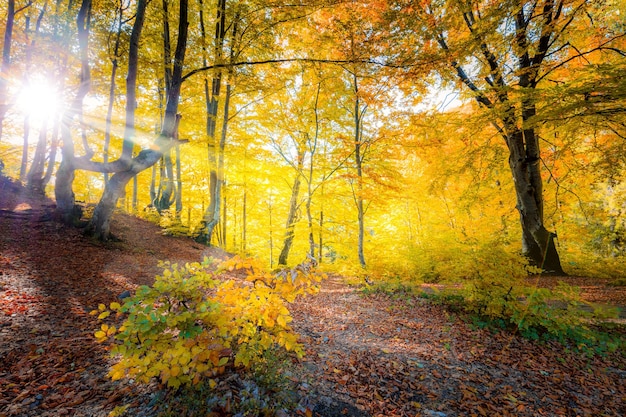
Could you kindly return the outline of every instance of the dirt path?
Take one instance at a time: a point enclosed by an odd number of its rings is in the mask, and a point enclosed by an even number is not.
[[[588,359],[566,352],[557,344],[539,345],[509,334],[492,334],[488,331],[471,329],[462,321],[442,308],[418,299],[394,299],[384,295],[362,296],[335,277],[326,283],[320,295],[297,304],[293,309],[297,329],[308,347],[305,368],[309,370],[312,388],[318,392],[320,397],[317,409],[321,415],[388,416],[463,416],[467,415],[556,416],[626,416],[626,364],[622,358],[619,362],[598,358]]]

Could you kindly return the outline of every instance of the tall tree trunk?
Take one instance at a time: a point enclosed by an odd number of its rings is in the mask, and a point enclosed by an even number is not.
[[[220,172],[220,160],[223,170],[223,140],[225,131],[218,142],[216,136],[217,119],[222,82],[223,72],[221,68],[216,68],[213,73],[210,92],[208,78],[204,79],[206,110],[206,132],[208,144],[209,180],[209,204],[203,218],[196,240],[210,245],[212,240],[214,230],[220,220],[220,213],[221,191],[223,172]],[[215,63],[221,63],[223,58],[224,43],[226,31],[226,0],[218,0],[214,40],[214,55]],[[201,3],[200,17],[201,33],[203,45],[203,64],[207,66],[206,33],[204,23],[204,16]],[[226,115],[223,123],[228,121]]]
[[[113,56],[111,60],[112,65],[109,88],[109,92],[107,108],[107,112],[105,120],[105,128],[103,152],[103,162],[106,164],[109,160],[109,151],[111,139],[112,117],[116,88],[116,79],[118,67],[119,50],[121,41],[121,36],[123,24],[123,13],[124,9],[122,0],[119,4],[117,19],[118,21],[117,32],[115,36],[115,42],[113,50]],[[104,183],[108,183],[109,173],[104,172]]]
[[[151,148],[142,151],[134,158],[130,162],[128,169],[116,173],[111,177],[102,197],[94,212],[89,229],[97,238],[105,240],[110,237],[110,219],[118,199],[130,179],[140,172],[152,166],[161,158],[164,153],[177,144],[175,137],[178,126],[177,112],[182,82],[182,77],[188,34],[188,0],[179,0],[179,20],[177,45],[174,57],[174,63],[170,87],[167,92],[166,109],[161,133]]]
[[[354,197],[357,208],[358,230],[358,245],[357,252],[360,265],[364,268],[366,267],[364,252],[364,221],[365,215],[363,193],[363,175],[362,120],[362,113],[359,96],[358,81],[356,74],[353,74],[354,89],[355,97],[354,115],[355,131],[354,139],[355,149],[355,162],[357,174],[357,188]]]
[[[520,215],[520,221],[522,229],[522,252],[530,260],[533,265],[542,269],[545,274],[554,274],[563,275],[564,273],[554,241],[555,235],[547,230],[544,225],[543,200],[543,181],[541,177],[540,166],[541,161],[540,156],[538,138],[532,126],[524,129],[517,129],[507,135],[507,144],[509,148],[509,165],[514,181],[517,200],[517,208]],[[527,125],[530,118],[535,116],[535,106],[523,99],[522,110],[523,125]]]
[[[298,158],[296,173],[291,195],[289,209],[286,224],[286,228],[283,246],[280,253],[278,263],[280,265],[287,265],[288,257],[295,235],[295,227],[297,220],[297,213],[299,206],[299,194],[301,182],[301,172],[302,174],[304,156],[300,150]]]
[[[159,162],[159,184],[156,192],[156,196],[151,201],[154,207],[160,215],[171,207],[175,198],[173,186],[174,181],[173,176],[173,165],[171,157],[171,150],[165,153]],[[163,24],[163,30],[162,34],[163,46],[163,57],[164,80],[166,95],[171,86],[172,76],[171,42],[169,18],[169,0],[162,0]],[[160,102],[162,98],[160,95]]]
[[[83,0],[76,20],[81,61],[80,85],[77,93],[69,108],[63,113],[61,124],[61,135],[63,143],[62,150],[63,159],[57,172],[55,186],[55,195],[57,203],[57,211],[64,222],[70,224],[76,223],[80,218],[81,210],[75,203],[75,196],[72,188],[75,175],[74,146],[71,130],[71,125],[75,116],[80,114],[82,110],[82,103],[90,88],[90,71],[88,57],[89,24],[91,5],[91,0]]]
[[[319,99],[321,88],[321,82],[318,82],[314,104],[314,115],[315,131],[312,140],[309,138],[309,147],[310,163],[307,178],[307,190],[306,209],[308,225],[309,255],[312,261],[315,259],[315,240],[313,226],[313,218],[311,209],[314,191],[313,186],[314,160],[317,150],[320,127],[320,123],[318,111],[319,103]]]
[[[41,164],[35,170],[40,167],[39,174],[38,183],[35,187],[32,175],[28,174],[28,181],[31,189],[37,189],[44,193],[45,188],[44,163],[46,149],[47,117],[40,127],[40,135],[37,147],[37,151],[42,155],[35,154],[33,164]],[[35,35],[32,40],[28,43],[30,31],[30,17],[26,16],[25,32],[28,44],[26,52],[25,63],[25,70],[23,76],[23,85],[28,87],[31,68],[32,56],[36,42],[35,38],[39,33],[40,26],[46,11],[47,3],[45,3],[40,12],[35,25]],[[27,177],[27,171],[29,147],[30,125],[30,114],[26,113],[24,117],[23,134],[22,160],[20,170],[20,180],[25,181]],[[33,171],[31,166],[31,172]]]
[[[220,138],[218,150],[217,171],[217,187],[215,191],[215,197],[217,202],[219,203],[222,197],[222,193],[225,182],[224,161],[224,154],[228,128],[230,102],[231,96],[231,91],[230,76],[226,84],[226,89],[224,103],[224,108]],[[220,208],[218,204],[215,209],[217,213],[217,223],[212,227],[214,228],[219,222],[219,216]],[[222,216],[222,221],[224,224],[224,231],[226,226],[225,205],[224,207],[224,216]],[[221,244],[225,244],[225,234],[221,240]]]

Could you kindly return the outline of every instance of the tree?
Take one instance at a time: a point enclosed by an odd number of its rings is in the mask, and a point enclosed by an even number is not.
[[[221,192],[224,180],[224,153],[226,134],[226,128],[228,121],[228,108],[230,96],[230,85],[228,89],[224,105],[223,128],[219,141],[217,135],[217,122],[224,69],[220,67],[213,70],[213,74],[210,84],[206,74],[204,80],[204,94],[206,109],[206,128],[208,159],[210,168],[209,183],[209,204],[198,232],[197,240],[210,244],[212,239],[214,229],[219,223],[221,215],[220,205],[221,201]],[[213,44],[213,55],[215,63],[222,64],[224,57],[225,38],[227,33],[226,20],[226,0],[218,0],[217,6]],[[203,66],[207,65],[208,57],[203,5],[201,0],[200,5],[200,27],[201,31]],[[232,42],[235,41],[237,22],[232,25],[233,29]],[[231,48],[231,53],[235,52]]]
[[[585,17],[592,7],[591,2],[544,0],[537,2],[515,0],[488,4],[480,2],[451,1],[443,3],[429,1],[422,10],[410,12],[414,22],[398,19],[399,27],[415,27],[415,20],[422,25],[419,32],[427,38],[420,43],[427,56],[435,56],[447,65],[438,69],[440,75],[450,81],[453,77],[466,88],[472,98],[487,111],[493,126],[506,143],[509,151],[509,168],[514,180],[517,204],[522,230],[522,251],[535,265],[550,273],[564,273],[555,244],[555,234],[546,229],[544,222],[543,180],[541,166],[540,137],[538,121],[542,117],[537,113],[538,93],[539,89],[550,73],[563,64],[577,49],[568,42],[575,22]]]
[[[107,109],[105,124],[105,129],[103,151],[103,160],[104,164],[108,163],[111,139],[112,119],[114,105],[116,94],[116,78],[119,65],[119,60],[121,56],[120,47],[121,47],[122,29],[125,22],[124,17],[124,11],[131,6],[126,6],[123,0],[120,0],[116,10],[115,18],[117,25],[116,33],[114,35],[114,41],[112,49],[110,53],[110,58],[112,66],[111,71]],[[131,76],[127,78],[127,90],[128,84],[134,82],[134,77]],[[108,181],[109,173],[105,172],[104,179],[105,185]],[[134,112],[134,108],[131,110]]]
[[[55,192],[57,203],[57,210],[63,221],[69,224],[75,223],[80,218],[81,210],[75,203],[75,196],[72,186],[75,175],[75,148],[71,130],[72,120],[82,112],[83,101],[90,88],[90,71],[88,55],[88,48],[90,17],[92,4],[92,0],[83,0],[77,15],[76,22],[81,66],[79,80],[79,85],[76,95],[62,116],[61,127],[61,137],[63,142],[62,151],[63,158],[56,175]],[[86,145],[84,151],[90,159],[92,154]]]
[[[7,18],[3,40],[2,61],[0,65],[0,140],[2,140],[2,128],[5,116],[10,106],[8,92],[9,73],[11,62],[11,50],[14,24],[16,12],[15,9],[15,0],[8,0]]]

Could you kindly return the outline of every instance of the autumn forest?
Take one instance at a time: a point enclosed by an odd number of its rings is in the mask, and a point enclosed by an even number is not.
[[[210,280],[200,265],[180,267],[165,264],[167,280],[136,294],[138,304],[105,301],[93,313],[102,321],[121,313],[138,314],[140,303],[160,305],[157,314],[190,307],[197,320],[219,329],[210,356],[164,368],[121,361],[112,377],[158,378],[169,387],[183,386],[222,372],[234,344],[233,365],[247,367],[272,345],[303,356],[305,352],[288,324],[293,316],[284,306],[314,289],[326,274],[345,276],[367,293],[410,292],[423,285],[460,286],[470,314],[508,323],[529,339],[541,339],[542,332],[597,348],[599,339],[572,310],[580,310],[575,288],[561,286],[547,294],[516,285],[529,277],[569,276],[602,278],[619,289],[626,285],[626,4],[624,0],[354,0],[10,0],[0,3],[0,31],[3,35],[0,75],[0,173],[34,194],[54,199],[54,219],[105,245],[123,240],[110,225],[124,212],[160,226],[162,235],[188,238],[201,248],[216,248],[239,257],[216,268],[221,271],[243,270],[254,287],[225,287]],[[224,309],[219,319],[189,292],[178,305],[162,294],[177,294],[191,276],[207,285],[198,292],[215,293]],[[267,332],[242,336],[248,325],[244,306],[265,311],[261,298],[274,307],[261,315]],[[108,323],[95,334],[101,343],[130,331]],[[544,307],[555,299],[573,307],[564,316]],[[458,294],[442,295],[427,295],[454,308]],[[600,350],[613,352],[624,343],[612,339]],[[148,354],[125,349],[116,353],[135,358]],[[519,311],[537,303],[532,320]],[[573,336],[562,323],[587,329]],[[261,269],[285,280],[277,285]]]
[[[554,272],[588,270],[596,259],[623,255],[622,181],[624,33],[622,2],[353,2],[251,3],[58,1],[22,3],[10,0],[3,11],[6,16],[0,91],[2,131],[2,159],[5,171],[37,189],[54,191],[59,211],[71,222],[77,201],[97,204],[90,228],[100,237],[107,240],[109,218],[116,205],[211,244],[260,257],[272,265],[303,259],[306,254],[323,262],[338,262],[409,272],[437,262],[443,251],[481,253],[481,246],[523,252],[535,266]]]

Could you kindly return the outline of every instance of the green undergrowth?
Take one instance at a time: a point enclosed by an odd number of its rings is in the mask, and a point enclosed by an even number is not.
[[[187,410],[186,416],[205,415],[213,407],[228,414],[232,411],[258,410],[257,415],[274,415],[275,411],[293,405],[286,385],[285,358],[301,358],[305,352],[290,324],[293,320],[287,306],[298,297],[317,293],[319,283],[323,277],[309,262],[274,273],[266,272],[257,261],[236,257],[215,266],[211,260],[181,266],[165,263],[163,275],[157,276],[153,285],[139,287],[133,296],[120,303],[102,304],[91,313],[104,322],[95,333],[96,339],[107,346],[116,361],[108,374],[113,380],[124,379],[141,384],[156,382],[166,395],[165,399],[174,403],[158,404],[167,417],[167,410]],[[279,395],[266,395],[269,391],[285,392]],[[192,414],[197,407],[199,414]]]
[[[553,290],[531,287],[523,284],[503,286],[493,282],[486,283],[480,282],[465,282],[460,288],[426,292],[421,287],[403,283],[382,284],[363,287],[364,294],[383,293],[408,301],[417,297],[444,306],[470,323],[473,327],[518,333],[525,338],[536,341],[559,341],[563,346],[589,355],[602,354],[623,350],[626,346],[624,338],[624,327],[605,320],[617,317],[618,309],[601,306],[593,306],[580,300],[578,289],[562,283]]]
[[[486,328],[516,332],[526,338],[539,341],[556,340],[565,346],[590,354],[613,352],[626,346],[618,329],[612,329],[605,324],[606,319],[617,318],[619,311],[613,308],[592,305],[583,301],[578,288],[569,286],[562,282],[552,289],[542,288],[528,284],[528,275],[539,271],[535,268],[530,267],[525,259],[517,254],[506,251],[495,241],[492,245],[483,245],[477,248],[464,248],[453,256],[448,252],[438,253],[437,257],[428,259],[422,267],[414,269],[414,275],[409,278],[395,277],[382,277],[372,282],[362,282],[362,291],[367,294],[381,292],[407,298],[418,297],[429,299],[459,313],[476,327]],[[423,286],[423,282],[437,282],[439,286]]]

